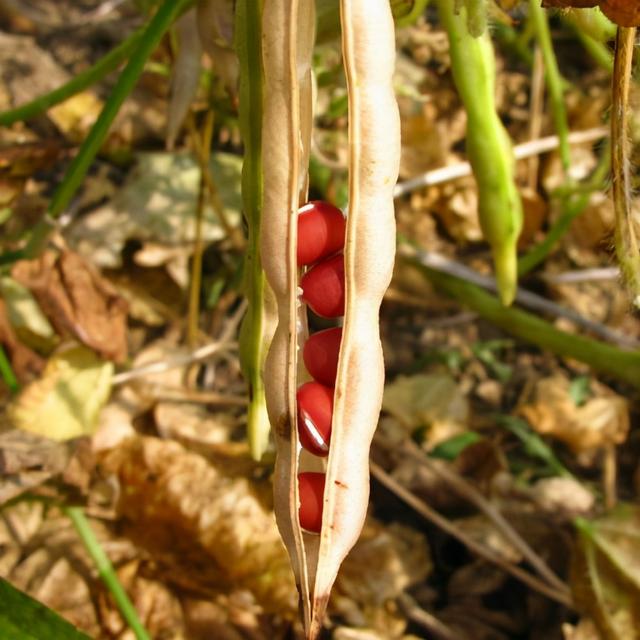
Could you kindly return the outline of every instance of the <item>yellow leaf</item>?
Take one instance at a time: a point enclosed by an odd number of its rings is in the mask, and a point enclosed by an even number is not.
[[[90,434],[94,431],[99,413],[109,396],[114,365],[101,359],[92,351],[82,346],[74,346],[53,356],[49,360],[41,377],[25,387],[9,408],[9,415],[14,424],[18,428],[56,440],[62,441]]]

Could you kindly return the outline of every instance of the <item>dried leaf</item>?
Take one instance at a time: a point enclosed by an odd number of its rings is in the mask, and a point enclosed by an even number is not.
[[[568,378],[561,374],[537,381],[530,401],[520,408],[520,412],[538,433],[550,435],[563,441],[576,452],[589,451],[605,446],[622,443],[626,438],[629,428],[629,409],[627,400],[606,387],[594,381],[591,386],[593,396],[580,406],[576,405],[571,395],[571,384]]]
[[[634,505],[623,504],[597,520],[589,521],[581,519],[577,521],[578,533],[578,542],[573,560],[571,574],[571,584],[576,605],[583,613],[593,619],[604,640],[640,639],[640,508]]]
[[[272,511],[264,506],[258,498],[259,487],[245,478],[229,478],[199,455],[187,451],[177,443],[151,438],[133,437],[121,443],[104,458],[105,469],[116,475],[125,491],[120,492],[119,511],[132,526],[129,533],[141,544],[151,549],[158,558],[175,558],[177,566],[188,566],[194,581],[207,582],[225,590],[232,586],[252,591],[266,609],[292,616],[296,606],[295,588],[291,576],[289,563],[279,538]]]
[[[84,347],[77,346],[58,353],[50,358],[41,377],[25,387],[9,407],[9,416],[17,428],[56,440],[67,440],[92,433],[96,426],[99,413],[110,393],[113,364],[97,357],[94,352]]]
[[[542,5],[547,8],[551,7],[564,8],[570,7],[577,8],[589,8],[597,6],[601,0],[543,0]]]
[[[234,0],[199,0],[197,7],[197,23],[202,45],[212,61],[216,72],[222,79],[227,89],[231,95],[235,95],[237,89],[239,69],[238,59],[233,48],[234,14]]]
[[[600,8],[607,17],[620,26],[625,27],[640,27],[640,3],[636,0],[605,0],[600,3]]]
[[[93,264],[114,268],[121,265],[121,252],[128,239],[151,240],[174,247],[194,242],[196,225],[195,214],[200,171],[194,157],[186,154],[154,153],[139,153],[135,170],[131,172],[126,184],[112,201],[81,218],[69,228],[66,235],[70,243],[84,255],[90,256]],[[210,169],[228,218],[233,225],[240,221],[240,175],[242,160],[239,156],[223,153],[214,153],[211,158]],[[225,236],[216,213],[210,206],[205,206],[201,238],[206,242],[219,240]]]
[[[383,409],[398,419],[407,430],[412,431],[423,427],[426,431],[424,437],[426,445],[429,449],[465,431],[469,416],[469,407],[468,402],[455,380],[449,376],[441,374],[419,375],[411,376],[400,376],[384,388]]]
[[[59,255],[49,250],[36,260],[16,262],[11,273],[17,281],[31,290],[43,311],[58,332],[64,336],[73,336],[106,358],[122,363],[127,355],[126,323],[127,305],[108,281],[101,277],[87,261],[79,255],[70,251],[65,251]]]
[[[579,8],[588,8],[599,6],[603,13],[612,21],[622,27],[636,27],[640,26],[640,4],[635,0],[543,0],[543,6],[547,7],[568,8],[566,7]]]
[[[329,606],[330,615],[336,615],[350,625],[367,628],[388,639],[401,637],[407,625],[406,617],[392,604],[404,591],[426,579],[432,568],[427,541],[423,534],[399,524],[383,525],[372,520],[368,520],[357,543],[345,561],[336,581]]]
[[[65,469],[71,456],[71,448],[66,444],[55,443],[46,438],[17,430],[12,430],[0,434],[0,505],[28,490],[40,485]]]

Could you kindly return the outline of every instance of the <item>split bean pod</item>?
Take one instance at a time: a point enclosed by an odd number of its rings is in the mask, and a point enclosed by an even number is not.
[[[275,436],[277,452],[274,481],[276,519],[291,560],[301,599],[303,621],[308,639],[316,639],[339,566],[359,536],[366,514],[369,491],[369,447],[377,424],[383,390],[384,370],[378,318],[380,302],[391,278],[395,248],[393,193],[399,167],[399,119],[392,83],[395,55],[394,26],[388,0],[341,0],[341,17],[343,57],[347,80],[349,112],[349,202],[346,223],[331,205],[307,202],[308,164],[312,122],[311,60],[314,22],[314,0],[263,0],[264,115],[263,120],[263,223],[261,233],[261,253],[266,276],[278,304],[278,325],[265,363],[264,379],[268,412]],[[343,315],[342,326],[309,335],[308,310],[333,318]]]

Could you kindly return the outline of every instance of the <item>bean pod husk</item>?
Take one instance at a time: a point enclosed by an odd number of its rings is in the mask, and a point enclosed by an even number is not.
[[[264,180],[262,250],[265,272],[278,303],[278,325],[265,366],[265,383],[268,411],[275,435],[277,454],[274,481],[276,519],[291,560],[299,591],[307,638],[316,639],[339,566],[359,536],[367,510],[369,491],[369,449],[380,411],[384,379],[384,367],[378,320],[380,303],[391,278],[395,249],[393,191],[399,168],[400,127],[392,80],[395,57],[394,26],[388,0],[341,0],[342,43],[349,102],[349,200],[345,249],[345,312],[335,388],[331,438],[328,458],[318,458],[301,451],[296,426],[296,388],[307,380],[300,353],[306,334],[306,309],[298,300],[297,233],[296,217],[299,206],[306,201],[307,171],[312,119],[311,60],[315,3],[305,0],[264,0],[263,25],[263,57],[265,84],[263,131]],[[326,472],[322,524],[319,535],[309,534],[300,528],[298,473]]]

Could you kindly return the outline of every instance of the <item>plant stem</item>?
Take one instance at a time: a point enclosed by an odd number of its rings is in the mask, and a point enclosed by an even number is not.
[[[587,364],[597,370],[640,389],[640,352],[623,350],[588,338],[559,330],[549,323],[533,315],[516,308],[505,308],[498,299],[476,286],[460,278],[439,271],[421,264],[417,258],[405,258],[408,264],[421,271],[438,288],[504,331],[563,357],[573,358]]]
[[[602,68],[611,73],[613,70],[613,56],[607,47],[587,34],[579,30],[577,30],[576,34],[585,49],[596,63]]]
[[[20,386],[18,382],[10,362],[2,346],[0,346],[0,375],[11,392],[14,393],[18,392]]]
[[[190,285],[189,294],[189,308],[188,312],[187,333],[188,344],[190,348],[195,347],[198,337],[201,286],[202,278],[202,263],[204,247],[202,236],[202,230],[204,213],[206,186],[206,176],[209,172],[209,163],[211,142],[213,134],[214,112],[210,109],[207,113],[204,126],[200,136],[194,126],[192,130],[192,137],[194,148],[200,171],[198,195],[195,216],[196,222]]]
[[[138,44],[145,31],[146,25],[133,33],[89,68],[75,76],[66,83],[46,94],[42,95],[27,103],[12,109],[0,113],[0,126],[8,126],[16,122],[28,120],[42,112],[62,102],[98,82],[115,69],[124,60],[128,57]]]
[[[540,0],[530,0],[529,6],[530,10],[530,15],[542,53],[546,70],[546,77],[556,131],[560,140],[560,156],[564,170],[568,172],[571,162],[570,148],[568,139],[569,129],[563,95],[562,80],[553,48],[549,27],[546,14],[541,5]]]
[[[245,149],[242,173],[242,199],[248,234],[244,265],[245,288],[248,307],[240,332],[240,358],[243,371],[250,388],[247,428],[250,451],[253,458],[259,461],[268,446],[270,427],[267,411],[262,371],[271,339],[267,316],[267,306],[270,290],[266,281],[260,254],[260,232],[262,221],[262,100],[263,79],[261,45],[262,0],[238,0],[236,7],[236,27],[235,36],[240,65],[240,127]]]
[[[121,614],[136,636],[137,640],[152,640],[141,622],[136,611],[115,572],[114,568],[96,537],[81,507],[63,507],[63,512],[71,521],[98,571],[99,576],[111,593]]]

